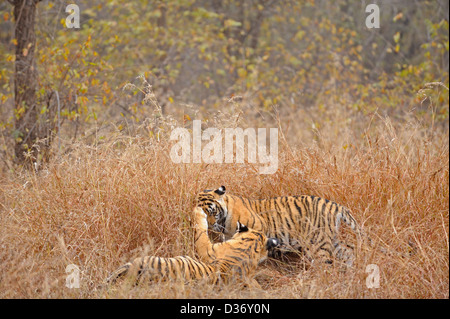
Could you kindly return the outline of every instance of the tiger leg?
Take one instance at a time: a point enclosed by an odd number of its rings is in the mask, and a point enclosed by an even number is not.
[[[241,282],[240,283],[242,288],[249,288],[258,289],[262,289],[260,285],[256,280],[257,279],[251,278],[246,278],[245,280],[241,280]]]
[[[314,260],[318,260],[327,264],[332,264],[333,262],[333,248],[332,246],[329,242],[325,241],[323,242],[316,243],[311,247],[310,251],[311,257]]]
[[[352,266],[354,261],[355,256],[354,255],[354,247],[351,246],[341,241],[339,241],[334,243],[334,250],[333,254],[335,258],[343,262],[348,266]]]

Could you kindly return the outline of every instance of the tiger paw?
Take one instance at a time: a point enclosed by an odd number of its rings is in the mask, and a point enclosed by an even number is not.
[[[208,227],[207,220],[207,216],[203,209],[200,207],[195,207],[194,211],[195,217],[197,224],[202,226],[202,227],[206,229]]]

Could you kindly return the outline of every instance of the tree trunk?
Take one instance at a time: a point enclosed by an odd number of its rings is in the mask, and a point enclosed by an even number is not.
[[[37,72],[34,57],[36,41],[35,28],[35,21],[36,5],[41,0],[8,0],[14,7],[15,29],[15,37],[17,41],[16,52],[14,89],[15,97],[15,114],[16,118],[15,123],[15,151],[16,161],[21,164],[35,162],[37,158],[37,150],[35,143],[38,136],[36,127],[38,112],[36,98]],[[30,162],[26,161],[27,158],[26,153],[31,155]]]

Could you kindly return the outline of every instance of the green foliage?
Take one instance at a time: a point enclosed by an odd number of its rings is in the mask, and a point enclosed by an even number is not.
[[[135,83],[138,76],[142,74],[151,86],[164,112],[188,102],[208,107],[222,105],[222,98],[245,94],[259,110],[267,110],[276,104],[281,111],[303,108],[319,114],[331,105],[341,105],[353,112],[365,114],[377,110],[398,113],[416,110],[418,116],[429,115],[430,105],[436,121],[448,121],[448,62],[449,42],[448,21],[445,14],[448,4],[436,2],[414,2],[404,1],[381,4],[381,29],[367,29],[364,24],[365,16],[363,2],[344,0],[334,3],[314,1],[270,1],[266,0],[234,1],[181,0],[177,1],[138,1],[108,0],[98,4],[85,0],[80,0],[81,29],[67,29],[65,23],[67,1],[40,2],[36,21],[37,41],[36,59],[39,77],[40,120],[54,130],[57,121],[55,91],[59,92],[62,121],[73,124],[72,137],[94,123],[126,119],[138,123],[155,110],[144,101],[144,94],[138,90],[121,90],[126,83]],[[21,115],[19,107],[12,114],[13,96],[14,50],[12,8],[7,3],[0,5],[0,18],[4,20],[0,33],[0,102],[5,105],[0,114],[0,129],[14,136],[13,118]]]

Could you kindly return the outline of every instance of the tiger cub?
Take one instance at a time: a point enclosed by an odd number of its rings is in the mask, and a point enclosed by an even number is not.
[[[266,236],[278,238],[284,250],[293,251],[302,250],[310,261],[318,258],[323,260],[327,263],[332,263],[333,258],[337,258],[348,265],[352,264],[354,257],[354,246],[339,240],[338,235],[341,222],[346,223],[358,236],[364,236],[362,231],[348,209],[334,202],[314,196],[287,196],[268,199],[256,200],[225,194],[226,187],[222,186],[215,190],[205,190],[197,195],[197,206],[202,208],[208,215],[207,221],[210,228],[214,231],[223,234],[226,238],[235,231],[235,222],[241,222],[256,230],[263,232]],[[280,254],[281,250],[277,249],[268,253],[273,256]]]
[[[165,280],[169,279],[189,281],[201,279],[205,279],[212,283],[216,283],[220,280],[227,283],[235,275],[242,281],[257,285],[256,281],[252,278],[259,262],[266,258],[268,250],[272,249],[279,244],[279,240],[271,238],[267,239],[265,235],[237,222],[236,227],[236,232],[231,239],[223,243],[212,244],[209,240],[207,229],[206,215],[200,207],[194,210],[196,221],[199,226],[196,230],[196,243],[200,255],[206,261],[198,261],[188,256],[180,256],[169,258],[150,256],[138,258],[120,267],[106,279],[106,283],[114,283],[119,277],[128,276],[139,282]]]

